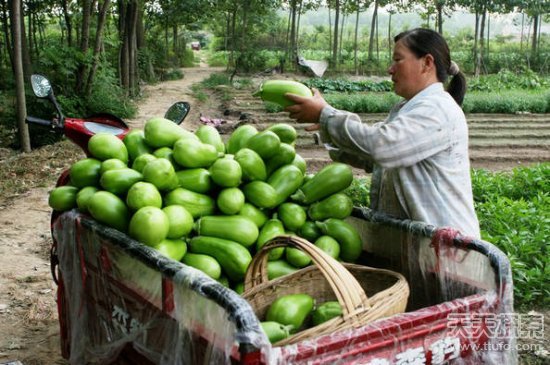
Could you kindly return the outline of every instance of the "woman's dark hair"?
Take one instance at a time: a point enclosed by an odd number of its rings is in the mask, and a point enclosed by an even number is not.
[[[400,41],[419,58],[429,54],[433,56],[436,68],[437,79],[444,84],[450,75],[451,63],[450,52],[446,41],[440,34],[430,29],[417,28],[397,34],[394,39],[395,42]],[[459,70],[451,79],[447,88],[448,92],[459,105],[463,105],[462,104],[466,90],[466,80],[464,74]]]

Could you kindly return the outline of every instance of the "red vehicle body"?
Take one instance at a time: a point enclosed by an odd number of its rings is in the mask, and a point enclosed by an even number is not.
[[[59,257],[59,315],[61,327],[63,354],[74,363],[112,363],[169,364],[205,363],[272,364],[441,364],[445,363],[468,364],[515,363],[515,355],[512,350],[513,338],[509,328],[499,327],[502,336],[495,336],[495,321],[506,322],[505,317],[511,310],[511,286],[508,262],[502,253],[486,242],[461,237],[446,229],[439,229],[416,222],[401,221],[363,209],[356,208],[350,222],[358,227],[366,242],[374,242],[373,237],[382,237],[385,248],[398,246],[407,247],[401,258],[386,256],[382,249],[376,253],[367,245],[366,263],[403,272],[408,279],[411,291],[407,312],[350,329],[280,347],[272,347],[263,336],[257,319],[247,302],[236,293],[193,269],[165,257],[114,229],[108,228],[75,211],[64,213],[53,222],[53,232]],[[405,257],[419,256],[425,250],[431,254],[424,271],[415,262],[410,266]],[[474,263],[483,269],[479,272],[459,270]],[[375,231],[384,232],[381,236],[369,236]],[[395,244],[384,239],[397,236]]]

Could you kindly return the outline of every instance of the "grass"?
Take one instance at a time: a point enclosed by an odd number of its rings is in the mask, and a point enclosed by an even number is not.
[[[238,89],[248,88],[252,85],[252,81],[248,78],[236,78],[231,81],[229,74],[225,73],[212,73],[209,77],[202,81],[191,86],[192,91],[194,92],[195,96],[199,101],[204,102],[208,99],[211,92],[215,90],[220,93],[220,97],[221,101],[230,101],[233,97],[232,89],[240,90]]]

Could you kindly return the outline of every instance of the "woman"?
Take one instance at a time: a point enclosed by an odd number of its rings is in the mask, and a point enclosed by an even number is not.
[[[286,108],[291,117],[305,123],[320,123],[314,127],[321,129],[321,140],[337,148],[329,153],[333,159],[364,168],[374,166],[371,184],[371,208],[397,217],[421,221],[437,226],[446,226],[458,229],[465,235],[476,238],[480,236],[478,219],[474,211],[468,151],[468,131],[465,116],[460,106],[464,97],[466,86],[465,77],[451,60],[448,45],[441,35],[431,30],[419,28],[404,32],[396,36],[392,63],[388,70],[394,84],[395,93],[405,99],[392,108],[385,121],[371,125],[363,124],[356,114],[337,110],[328,105],[316,89],[312,98],[306,98],[291,94],[285,95],[296,104]],[[443,85],[450,75],[451,79],[446,92]]]

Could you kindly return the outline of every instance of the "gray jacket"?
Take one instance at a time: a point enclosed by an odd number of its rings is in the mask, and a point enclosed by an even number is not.
[[[480,236],[479,223],[474,210],[468,151],[468,130],[465,116],[461,108],[444,89],[440,82],[429,86],[409,100],[397,104],[384,121],[371,125],[363,124],[357,114],[337,110],[327,105],[323,110],[320,117],[321,129],[321,140],[338,149],[329,152],[332,159],[372,171],[371,194],[371,208],[394,216],[416,220],[437,226],[446,226],[460,230],[463,234],[476,238]]]

